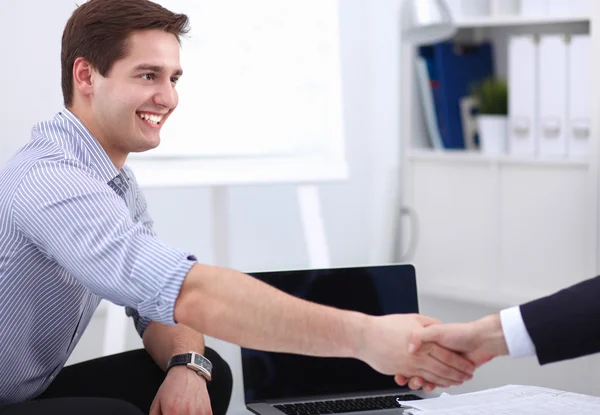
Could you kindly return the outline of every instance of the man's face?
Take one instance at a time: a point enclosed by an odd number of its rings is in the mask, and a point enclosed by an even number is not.
[[[178,79],[181,74],[179,44],[175,36],[160,30],[145,30],[132,33],[129,38],[126,57],[115,62],[106,77],[94,73],[93,94],[91,100],[91,109],[96,131],[92,131],[104,145],[109,147],[112,153],[126,156],[129,152],[140,152],[155,148],[160,142],[160,131],[162,126],[178,104],[178,95],[175,87]]]

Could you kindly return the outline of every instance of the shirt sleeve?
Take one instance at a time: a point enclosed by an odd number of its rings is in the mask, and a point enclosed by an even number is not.
[[[134,222],[124,201],[106,184],[97,179],[76,161],[39,161],[27,175],[16,190],[13,202],[14,221],[23,236],[92,292],[116,304],[133,308],[144,318],[171,325],[176,324],[173,317],[174,305],[185,277],[196,260],[191,254],[172,248],[159,240],[143,221]]]
[[[134,324],[136,330],[142,339],[145,331],[148,326],[152,321],[151,319],[143,317],[139,315],[138,311],[130,307],[126,307],[125,310],[127,316],[132,317]]]
[[[519,306],[515,306],[501,311],[500,314],[501,323],[502,327],[509,351],[510,356],[514,358],[527,357],[536,355],[536,349],[524,323]]]
[[[138,187],[134,172],[126,165],[122,166],[127,176],[133,179],[130,185],[134,185],[135,187],[134,191],[136,196],[135,211],[140,213],[136,216],[135,221],[143,224],[150,233],[155,234],[154,229],[154,223],[148,211],[147,202],[143,194]],[[152,320],[148,318],[140,316],[140,315],[136,309],[129,307],[125,307],[125,314],[133,319],[134,326],[141,339],[145,331]]]

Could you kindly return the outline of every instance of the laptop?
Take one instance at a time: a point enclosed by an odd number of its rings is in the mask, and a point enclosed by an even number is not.
[[[400,414],[404,412],[402,402],[406,400],[419,399],[438,395],[421,391],[412,391],[395,383],[392,376],[382,375],[362,361],[346,358],[326,358],[260,351],[241,347],[243,384],[246,407],[257,415],[309,415],[327,413],[337,413],[365,415],[391,413]],[[418,313],[418,301],[414,267],[409,264],[396,264],[392,265],[260,272],[249,273],[254,277],[294,296],[324,305],[376,315],[404,313]]]

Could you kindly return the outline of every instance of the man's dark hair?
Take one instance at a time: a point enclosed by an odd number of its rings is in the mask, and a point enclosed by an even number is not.
[[[174,35],[180,43],[180,37],[189,31],[189,18],[184,14],[176,14],[149,0],[90,0],[77,8],[69,19],[63,32],[61,58],[62,86],[64,105],[69,108],[73,103],[73,68],[75,60],[80,57],[85,59],[103,76],[107,76],[114,62],[127,56],[127,40],[132,32],[140,30],[158,29]]]

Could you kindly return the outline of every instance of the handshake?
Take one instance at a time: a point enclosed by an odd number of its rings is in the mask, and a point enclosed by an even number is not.
[[[436,387],[449,387],[470,380],[476,368],[498,356],[507,355],[514,357],[536,356],[541,365],[579,357],[600,352],[600,300],[600,276],[584,281],[545,297],[536,299],[468,323],[442,324],[437,320],[417,314],[371,317],[366,327],[358,356],[381,373],[394,375],[396,383],[403,386],[407,384],[412,389],[432,390]]]
[[[490,315],[470,323],[440,324],[439,320],[416,314],[375,317],[369,326],[368,335],[370,339],[367,352],[361,358],[381,373],[395,375],[395,382],[402,386],[408,385],[411,390],[422,389],[429,392],[438,387],[447,387],[460,384],[471,379],[476,368],[498,356],[510,354],[504,335],[499,314]]]

